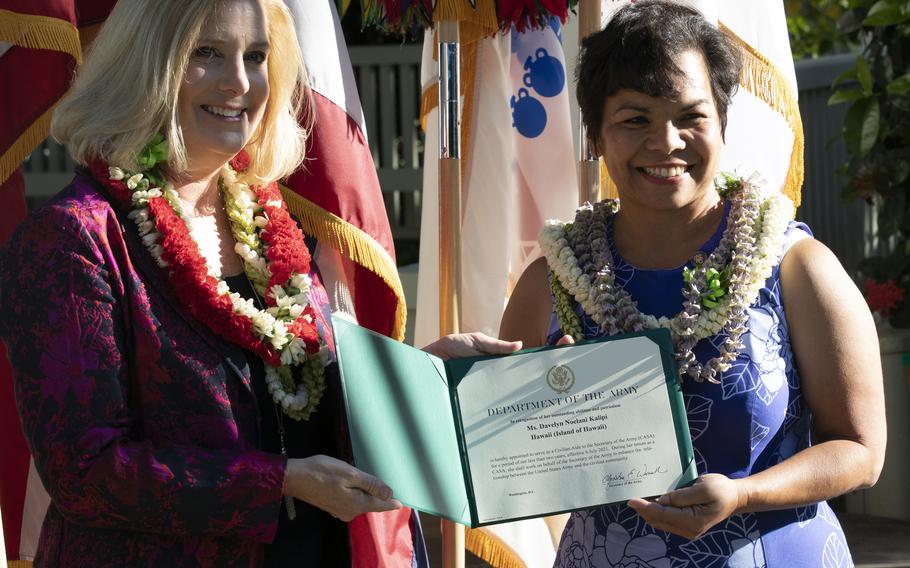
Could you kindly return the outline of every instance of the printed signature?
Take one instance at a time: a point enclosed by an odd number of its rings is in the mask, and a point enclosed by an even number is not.
[[[657,474],[665,474],[669,472],[665,465],[661,465],[651,468],[646,464],[639,467],[635,467],[625,472],[609,472],[604,475],[602,479],[602,484],[611,486],[618,485],[636,480],[647,478]]]

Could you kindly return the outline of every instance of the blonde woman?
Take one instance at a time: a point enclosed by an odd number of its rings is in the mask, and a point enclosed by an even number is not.
[[[360,514],[399,508],[388,486],[344,461],[347,450],[327,298],[303,235],[287,213],[274,181],[291,173],[302,162],[307,131],[297,123],[306,101],[298,81],[305,77],[291,18],[281,0],[121,0],[110,15],[69,94],[55,112],[52,130],[80,165],[73,182],[21,226],[0,261],[0,329],[15,369],[15,389],[22,427],[51,500],[39,544],[36,566],[247,566],[254,565],[345,566],[352,561],[347,521]],[[478,336],[452,336],[434,347],[438,354],[512,350],[517,346]]]

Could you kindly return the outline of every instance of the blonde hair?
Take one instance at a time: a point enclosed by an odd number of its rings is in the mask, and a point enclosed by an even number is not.
[[[187,168],[187,155],[178,118],[177,99],[190,57],[206,22],[226,0],[119,0],[96,39],[69,92],[56,108],[51,125],[51,134],[67,147],[74,160],[84,165],[96,158],[134,172],[138,170],[136,160],[142,149],[156,133],[163,133],[169,144],[168,171],[176,175]],[[292,17],[282,0],[259,0],[266,14],[270,47],[267,63],[270,90],[263,118],[245,147],[251,158],[250,168],[244,176],[250,183],[261,183],[286,177],[303,162],[311,112],[306,76]]]

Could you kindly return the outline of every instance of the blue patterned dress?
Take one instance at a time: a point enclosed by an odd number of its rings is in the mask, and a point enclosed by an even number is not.
[[[810,445],[811,413],[802,398],[800,380],[794,361],[780,287],[779,263],[749,310],[748,330],[741,338],[746,347],[730,369],[721,375],[721,384],[683,382],[684,399],[699,474],[720,473],[732,478],[741,478],[769,468]],[[651,527],[625,504],[575,512],[570,517],[559,546],[555,566],[569,568],[646,568],[747,568],[849,567],[854,565],[838,521],[827,503],[777,511],[734,515],[712,528],[703,537],[692,541]],[[669,270],[641,270],[624,261],[616,250],[611,219],[606,228],[614,260],[617,283],[629,292],[643,313],[670,317],[682,309],[682,267]],[[694,350],[698,359],[703,362],[716,355],[726,336],[722,333],[701,341]],[[786,250],[809,232],[806,226],[792,222],[787,230]],[[576,306],[586,338],[601,335],[599,327]],[[726,219],[701,250],[708,254],[716,247],[725,227]],[[562,335],[554,312],[549,331],[550,343]]]

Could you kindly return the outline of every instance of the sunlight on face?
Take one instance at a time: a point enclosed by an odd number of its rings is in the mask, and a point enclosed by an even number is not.
[[[263,117],[269,92],[267,59],[269,51],[267,19],[263,8],[257,0],[227,0],[220,3],[217,11],[201,30],[200,38],[191,55],[185,77],[178,95],[178,114],[191,170],[215,170],[228,161],[243,148],[255,132]]]
[[[686,207],[711,197],[722,144],[721,123],[712,92],[709,75],[701,54],[687,50],[675,57],[675,63],[682,71],[675,83],[678,95],[674,100],[651,96],[629,89],[621,90],[606,100],[603,125],[598,140],[598,146],[625,207],[634,204],[647,208],[670,209]]]

